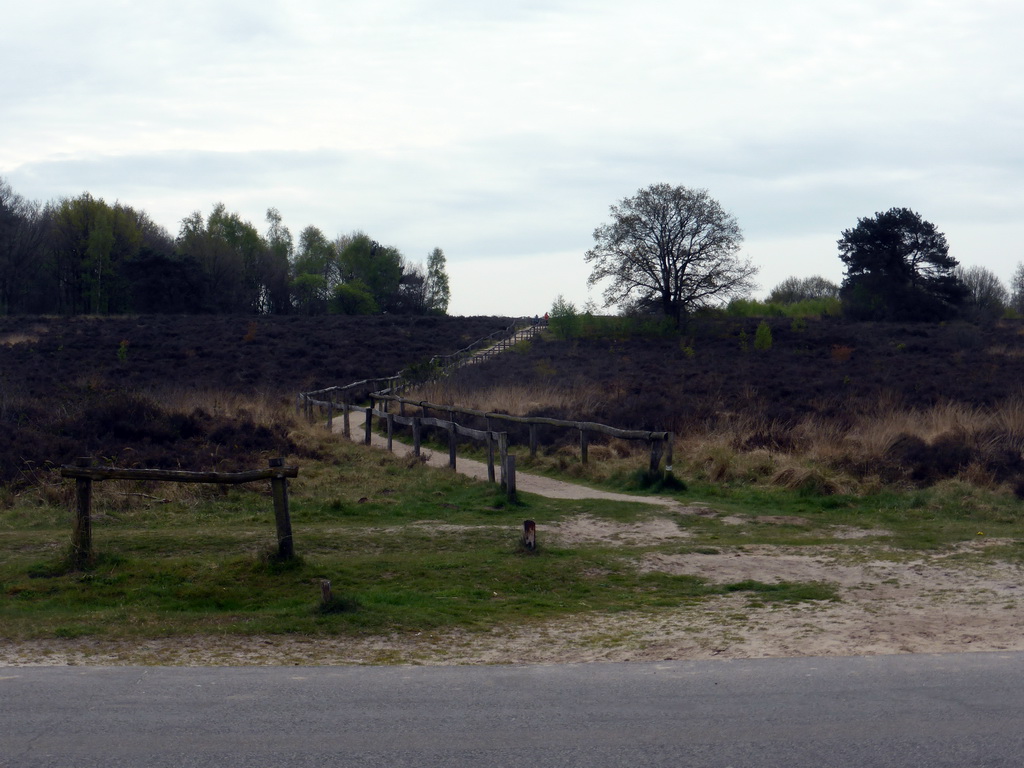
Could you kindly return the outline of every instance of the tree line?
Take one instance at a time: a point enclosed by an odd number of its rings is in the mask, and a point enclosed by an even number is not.
[[[230,313],[235,314],[446,314],[451,297],[444,252],[436,247],[422,264],[409,261],[396,247],[383,245],[360,230],[330,239],[316,226],[306,226],[295,240],[276,208],[268,209],[262,231],[218,202],[207,216],[197,210],[184,218],[175,237],[143,211],[118,202],[112,205],[87,193],[42,204],[20,196],[0,177],[0,314]]]
[[[679,327],[692,312],[748,297],[758,268],[738,256],[743,237],[736,219],[705,191],[656,183],[611,206],[611,221],[594,230],[595,245],[584,256],[593,267],[588,283],[603,283],[605,306],[617,305],[628,314],[662,314]],[[963,267],[950,254],[946,237],[936,226],[908,208],[895,207],[857,220],[857,225],[842,232],[836,246],[846,272],[841,286],[818,276],[787,279],[773,289],[765,303],[788,304],[826,299],[835,301],[844,315],[857,320],[942,321],[959,317],[972,320],[992,320],[1009,312],[1024,316],[1024,264],[1018,264],[1009,289],[988,269],[980,266]]]

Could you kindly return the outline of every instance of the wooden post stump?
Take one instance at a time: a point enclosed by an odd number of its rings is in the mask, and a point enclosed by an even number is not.
[[[524,528],[522,538],[522,543],[525,549],[529,551],[536,551],[536,525],[534,520],[525,520],[523,524]]]

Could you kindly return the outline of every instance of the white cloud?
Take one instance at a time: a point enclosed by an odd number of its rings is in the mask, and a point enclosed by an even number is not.
[[[1022,9],[1008,0],[911,0],[811,5],[800,0],[726,0],[694,6],[665,0],[478,3],[465,0],[246,3],[155,0],[145,3],[39,0],[6,8],[0,44],[12,66],[0,74],[0,172],[21,194],[43,200],[86,191],[143,208],[174,233],[181,217],[219,201],[259,224],[267,207],[279,207],[293,233],[312,223],[331,235],[361,228],[418,260],[436,245],[445,249],[453,276],[453,309],[476,306],[490,261],[513,277],[487,305],[500,314],[535,313],[542,289],[520,279],[511,264],[549,264],[545,304],[560,292],[581,304],[586,298],[584,253],[611,203],[657,181],[706,188],[737,217],[747,236],[745,251],[761,268],[764,288],[792,274],[836,274],[835,239],[859,218],[895,205],[912,207],[948,234],[953,252],[985,260],[997,274],[1009,275],[1024,228],[1020,205],[1024,168],[1019,138],[1024,127]]]

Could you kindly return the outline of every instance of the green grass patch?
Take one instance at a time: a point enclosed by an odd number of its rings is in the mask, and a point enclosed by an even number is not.
[[[751,580],[746,580],[724,586],[727,592],[751,592],[762,602],[793,603],[808,601],[839,601],[838,593],[834,585],[818,582],[809,583],[793,582],[764,583]]]
[[[320,462],[305,461],[289,489],[297,559],[282,562],[276,558],[273,505],[267,489],[259,486],[168,496],[96,483],[93,536],[95,555],[88,567],[77,571],[68,556],[72,516],[68,507],[17,496],[0,514],[0,637],[9,639],[61,637],[137,638],[193,635],[354,635],[458,629],[474,630],[588,614],[672,610],[731,593],[747,594],[754,605],[837,600],[835,586],[819,583],[764,583],[752,580],[718,586],[696,576],[645,571],[638,564],[647,553],[719,555],[753,545],[816,546],[884,547],[887,556],[948,547],[983,535],[1014,540],[1020,533],[1017,499],[950,483],[924,491],[853,496],[814,496],[794,490],[739,484],[714,486],[698,481],[663,490],[682,503],[709,502],[713,514],[685,514],[648,504],[544,499],[526,494],[512,505],[491,485],[338,441]],[[598,539],[569,546],[547,536],[547,527],[585,514],[608,524],[631,526],[664,516],[680,526],[680,538],[627,543]],[[538,521],[538,551],[525,553],[518,540],[524,518]],[[1013,543],[993,548],[984,555],[1024,563],[1024,545]],[[835,535],[838,530],[877,529],[883,533],[864,540]],[[334,598],[322,603],[321,582],[330,580]],[[621,490],[625,475],[610,481]]]

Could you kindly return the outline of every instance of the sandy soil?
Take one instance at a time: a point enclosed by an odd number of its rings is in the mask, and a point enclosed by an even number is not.
[[[487,633],[455,632],[357,639],[289,637],[158,639],[135,644],[92,640],[53,640],[0,645],[0,665],[137,664],[199,665],[474,664],[519,664],[719,658],[738,658],[1024,650],[1024,572],[1016,565],[958,557],[1006,542],[982,537],[952,552],[924,553],[913,559],[880,559],[878,544],[862,548],[853,542],[795,549],[755,547],[685,555],[650,554],[639,563],[641,569],[702,576],[712,582],[761,581],[823,581],[838,585],[840,601],[761,606],[748,594],[740,593],[654,614],[586,615],[556,622],[498,627]],[[622,524],[583,515],[557,525],[538,526],[538,541],[564,543],[598,541],[630,545],[687,536],[671,518],[659,517],[643,523]],[[547,479],[518,476],[521,490],[564,498],[622,497]],[[711,508],[660,500],[676,514],[716,515]],[[832,537],[884,536],[884,531],[836,530]],[[486,472],[482,464],[459,460],[459,471]],[[766,524],[795,521],[766,515],[758,520]],[[447,456],[431,459],[446,463]]]
[[[186,665],[321,665],[400,663],[432,665],[555,663],[720,658],[739,658],[1024,650],[1024,575],[1018,567],[1001,563],[949,563],[950,554],[929,554],[910,561],[859,559],[857,550],[832,546],[810,552],[762,547],[710,554],[650,555],[639,564],[642,569],[699,575],[714,582],[797,580],[831,582],[839,586],[841,601],[762,606],[741,593],[655,614],[590,615],[550,623],[500,627],[483,634],[460,632],[354,639],[291,637],[158,639],[135,644],[97,640],[52,640],[4,645],[0,650],[0,665],[147,664]],[[538,527],[540,541],[600,541],[630,544],[679,536],[684,533],[669,520],[658,519],[649,523],[622,525],[583,516],[557,526]],[[1003,542],[979,539],[963,550],[977,550]]]

